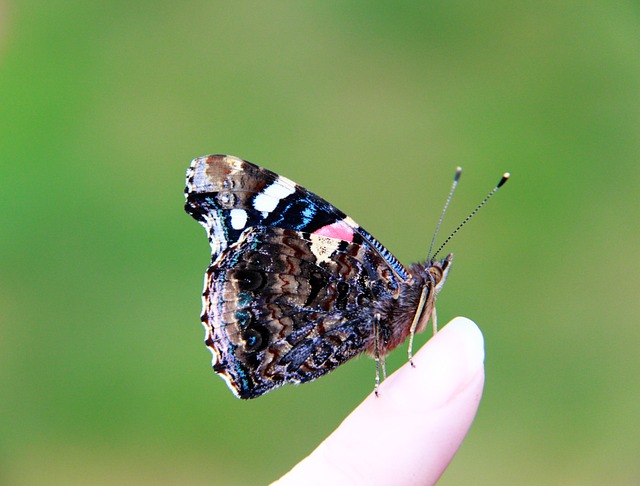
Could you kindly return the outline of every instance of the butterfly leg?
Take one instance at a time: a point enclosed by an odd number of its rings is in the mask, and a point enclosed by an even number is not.
[[[376,370],[375,383],[374,391],[376,396],[379,396],[380,375],[381,367],[383,372],[383,377],[386,378],[386,367],[384,358],[381,358],[380,347],[380,339],[379,330],[380,314],[376,313],[374,316],[373,326],[374,328],[374,342]]]
[[[387,376],[386,367],[386,358],[385,356],[381,356],[380,358],[382,371],[382,380],[386,380]]]
[[[416,310],[410,329],[409,336],[408,359],[412,367],[414,367],[412,350],[413,348],[413,342],[415,334],[416,329],[418,325],[420,316],[425,305],[427,300],[427,296],[429,292],[429,287],[425,286],[422,291],[419,303]]]
[[[432,324],[433,335],[435,336],[437,334],[438,330],[437,318],[436,309],[434,305],[431,318]]]
[[[412,351],[414,335],[415,333],[411,331],[409,340],[408,357],[409,362],[412,367],[416,367],[415,366],[413,362],[413,356]]]

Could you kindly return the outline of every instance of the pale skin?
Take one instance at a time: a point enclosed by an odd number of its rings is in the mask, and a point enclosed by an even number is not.
[[[360,485],[428,485],[435,484],[451,461],[469,429],[474,418],[481,398],[484,381],[484,340],[479,328],[469,319],[459,317],[454,319],[422,347],[413,357],[414,368],[409,362],[380,384],[378,397],[373,392],[343,421],[341,425],[308,456],[274,484],[280,485]]]

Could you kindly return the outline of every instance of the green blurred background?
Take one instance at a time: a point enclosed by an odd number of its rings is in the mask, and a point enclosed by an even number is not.
[[[484,330],[487,352],[485,393],[476,421],[441,484],[633,484],[640,481],[640,327],[638,323],[640,142],[640,8],[637,2],[417,2],[309,1],[251,2],[0,1],[0,150],[2,191],[0,270],[0,484],[259,484],[275,479],[307,454],[373,389],[374,363],[368,359],[355,360],[314,384],[283,388],[252,402],[238,401],[213,373],[199,320],[202,277],[210,256],[204,230],[183,212],[184,173],[192,157],[210,153],[231,153],[282,173],[336,204],[371,232],[405,263],[423,259],[457,164],[466,169],[442,230],[442,240],[508,169],[513,179],[447,248],[457,256],[438,308],[441,323],[459,314],[473,318]],[[405,362],[405,346],[390,357],[391,370]]]

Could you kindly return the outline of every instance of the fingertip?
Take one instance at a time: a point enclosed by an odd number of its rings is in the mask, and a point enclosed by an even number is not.
[[[483,334],[477,325],[471,320],[465,317],[459,316],[449,322],[433,339],[446,340],[445,344],[449,346],[454,345],[460,355],[464,356],[469,366],[474,369],[484,364],[485,355],[484,340]]]
[[[472,423],[482,394],[484,379],[484,340],[481,331],[473,321],[463,317],[456,317],[420,349],[414,357],[415,368],[408,363],[381,384],[379,397],[371,394],[316,451],[285,476],[282,484],[297,484],[300,480],[312,478],[323,484],[336,480],[352,483],[355,477],[363,482],[434,484],[450,462]],[[387,461],[375,461],[380,443],[387,445]]]
[[[484,340],[481,331],[472,320],[458,316],[445,326],[414,355],[414,368],[406,364],[384,382],[380,388],[380,393],[383,398],[388,394],[397,397],[403,401],[418,404],[422,411],[427,407],[437,409],[445,404],[484,370]]]

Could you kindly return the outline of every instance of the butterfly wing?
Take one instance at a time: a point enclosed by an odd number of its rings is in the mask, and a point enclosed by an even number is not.
[[[391,301],[401,285],[411,279],[407,271],[382,245],[350,218],[329,203],[286,178],[232,156],[212,155],[194,159],[187,173],[186,211],[206,228],[212,250],[212,260],[205,276],[202,320],[206,330],[206,343],[213,353],[213,367],[227,382],[236,395],[242,398],[253,398],[285,383],[310,381],[332,370],[348,359],[366,350],[373,351],[373,323],[377,303]]]
[[[374,238],[354,221],[328,202],[288,179],[244,160],[228,155],[209,155],[194,159],[187,173],[185,210],[206,228],[212,251],[212,262],[226,248],[237,241],[244,230],[253,226],[275,227],[307,232],[349,241],[357,234],[364,240],[363,244],[369,247],[387,262],[399,279],[408,280],[410,276],[402,264]]]
[[[373,348],[375,302],[388,301],[398,291],[398,283],[386,262],[357,236],[350,242],[283,228],[255,226],[244,232],[238,240],[222,251],[206,272],[202,321],[206,330],[206,343],[213,355],[213,367],[225,380],[233,392],[240,398],[254,398],[286,383],[298,383],[310,381],[323,375],[357,354]]]

